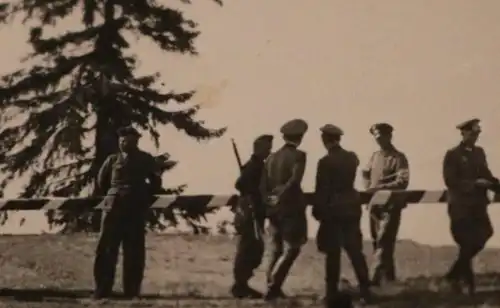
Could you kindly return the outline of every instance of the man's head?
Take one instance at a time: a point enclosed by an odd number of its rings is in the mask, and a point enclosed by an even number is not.
[[[253,145],[253,154],[258,157],[262,159],[266,159],[269,155],[271,153],[273,142],[273,138],[275,138],[271,135],[262,135],[260,136],[254,140]]]
[[[119,147],[122,152],[129,152],[133,150],[137,149],[140,136],[141,136],[139,132],[132,127],[131,126],[127,126],[119,129],[117,131],[119,143]]]
[[[282,126],[280,131],[283,135],[284,140],[288,143],[295,144],[293,145],[299,146],[302,141],[304,136],[308,129],[308,123],[301,119],[295,119],[286,123]]]
[[[385,149],[389,148],[392,144],[392,134],[394,129],[393,128],[390,124],[386,123],[378,123],[373,125],[372,125],[369,131],[374,137],[377,143],[380,147],[380,148]]]
[[[481,132],[480,121],[479,119],[475,118],[476,119],[469,120],[458,125],[457,124],[457,129],[461,130],[462,140],[463,142],[468,145],[474,145],[477,141]]]
[[[326,124],[320,128],[321,133],[322,131],[321,137],[323,144],[327,150],[339,144],[343,133],[342,129],[334,125],[330,124]]]

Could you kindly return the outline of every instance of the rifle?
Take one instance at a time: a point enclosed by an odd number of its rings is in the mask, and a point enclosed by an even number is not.
[[[262,232],[257,221],[254,208],[252,202],[249,202],[249,205],[252,222],[253,230],[254,233],[255,239],[260,240],[262,237]],[[234,139],[231,139],[234,154],[236,158],[240,171],[240,173],[243,169],[243,166],[236,143],[235,143]]]

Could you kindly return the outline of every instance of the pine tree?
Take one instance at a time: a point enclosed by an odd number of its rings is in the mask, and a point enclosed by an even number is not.
[[[0,5],[0,22],[5,23],[12,22],[14,18],[22,16],[26,26],[30,26],[29,44],[33,50],[23,61],[30,68],[22,69],[2,77],[0,89],[0,144],[1,172],[6,176],[0,186],[3,191],[14,179],[29,178],[21,197],[28,198],[46,196],[75,196],[83,194],[103,194],[92,188],[96,174],[106,157],[117,150],[116,130],[122,126],[132,124],[146,132],[159,148],[159,125],[171,124],[191,138],[206,140],[222,136],[226,128],[208,129],[203,122],[195,119],[200,106],[188,104],[194,92],[180,93],[162,91],[158,84],[160,75],[156,72],[141,77],[136,73],[137,55],[124,55],[133,42],[126,40],[123,33],[132,33],[136,36],[150,38],[162,51],[197,55],[193,43],[199,33],[195,22],[186,18],[181,11],[165,6],[154,0],[24,0]],[[82,212],[78,213],[66,212],[57,214],[47,213],[50,225],[65,225],[68,231],[94,231],[98,228],[100,215]],[[47,28],[57,26],[63,19],[81,14],[81,29],[70,30],[59,36],[46,36]],[[152,211],[149,221],[149,228],[164,228],[160,221],[162,216],[175,225],[176,219],[172,212],[166,213]],[[196,221],[205,214],[206,209],[181,209],[181,214],[196,230]],[[185,186],[162,191],[172,194],[180,194]],[[165,171],[174,167],[176,162],[170,162]]]

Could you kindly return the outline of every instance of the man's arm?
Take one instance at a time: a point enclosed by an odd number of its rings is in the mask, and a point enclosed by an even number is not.
[[[367,164],[363,170],[362,171],[363,184],[365,188],[366,189],[368,189],[370,187],[371,183],[370,179],[371,175],[372,166],[375,153],[373,153],[370,158]]]
[[[360,164],[360,161],[356,153],[352,151],[348,152],[351,156],[353,165],[353,169],[352,178],[348,180],[351,181],[347,184],[351,185],[350,184],[355,182],[357,173],[357,170]]]
[[[499,179],[494,176],[489,167],[487,160],[486,154],[484,150],[485,149],[479,148],[481,157],[481,162],[482,168],[481,173],[483,174],[482,177],[486,180],[490,182],[490,185],[487,185],[488,188],[493,190],[496,191],[500,190],[500,184]]]
[[[498,180],[492,173],[488,163],[487,161],[487,157],[485,152],[484,149],[480,148],[481,160],[483,168],[483,171],[487,180],[490,180],[494,182],[497,182]]]
[[[162,187],[162,177],[161,179],[162,173],[160,167],[157,163],[156,159],[152,156],[152,155],[148,154],[145,157],[146,162],[145,163],[145,167],[147,166],[148,169],[147,178],[153,194],[155,194],[159,193]]]
[[[274,158],[273,154],[271,154],[265,162],[262,171],[261,175],[260,173],[259,190],[260,194],[264,200],[268,197],[270,192],[269,190],[268,173],[268,169],[271,162]]]
[[[316,171],[316,178],[314,195],[314,199],[313,210],[324,205],[328,202],[328,173],[325,169],[325,161],[323,158],[318,161]]]
[[[397,158],[396,167],[394,178],[395,179],[386,183],[382,184],[377,188],[386,189],[406,189],[409,184],[409,165],[408,161],[406,157],[403,153],[400,153]]]
[[[235,187],[240,193],[241,194],[247,194],[252,192],[249,190],[252,178],[256,176],[256,168],[252,168],[251,161],[249,161],[243,166],[240,174],[235,183]]]
[[[110,185],[111,175],[111,166],[114,155],[109,155],[105,160],[100,169],[97,175],[96,182],[97,187],[97,191],[101,194],[105,194],[107,191]]]
[[[454,152],[450,150],[448,150],[445,155],[443,162],[443,176],[446,187],[449,189],[457,190],[466,192],[471,191],[474,187],[474,182],[460,179],[460,177],[458,173],[458,169],[459,163],[456,156]]]
[[[290,189],[292,187],[300,187],[301,181],[302,181],[305,170],[306,162],[306,153],[304,152],[298,152],[298,156],[296,162],[293,167],[292,174],[290,178],[285,184],[283,188],[283,191]]]

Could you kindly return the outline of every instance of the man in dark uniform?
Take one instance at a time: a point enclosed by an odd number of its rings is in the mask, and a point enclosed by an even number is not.
[[[141,135],[131,127],[126,127],[118,130],[120,152],[110,155],[102,165],[97,178],[97,184],[106,194],[104,201],[108,209],[104,213],[100,237],[97,247],[94,268],[94,275],[96,287],[94,297],[99,298],[104,298],[111,295],[114,279],[119,248],[121,243],[123,247],[123,289],[126,297],[139,297],[145,263],[145,216],[147,212],[146,205],[153,191],[161,186],[161,179],[156,171],[156,161],[151,155],[138,149],[138,141]]]
[[[492,226],[487,211],[487,207],[490,202],[487,195],[487,189],[498,190],[499,182],[489,169],[484,149],[476,145],[481,129],[479,125],[480,119],[473,119],[456,126],[461,131],[462,141],[458,145],[446,152],[443,164],[443,176],[448,192],[448,212],[451,223],[451,232],[454,240],[459,247],[459,253],[456,260],[445,277],[450,286],[456,291],[461,292],[460,282],[465,282],[471,295],[475,294],[475,286],[472,260],[484,247],[486,243],[493,234]]]
[[[282,290],[282,286],[292,266],[299,254],[302,246],[307,239],[306,201],[301,186],[306,163],[306,153],[297,149],[301,142],[308,128],[307,123],[301,119],[295,119],[283,125],[281,129],[285,142],[284,146],[269,156],[266,162],[261,183],[261,195],[265,198],[270,226],[269,231],[271,238],[271,258],[267,274],[268,288],[265,299],[271,300],[285,296]]]
[[[380,150],[372,154],[369,162],[363,172],[363,177],[367,191],[388,190],[402,190],[407,188],[409,183],[409,165],[405,154],[398,150],[392,143],[392,138],[393,128],[390,124],[384,123],[379,123],[374,125],[370,128],[370,132],[374,137],[380,148]],[[372,284],[377,285],[387,281],[392,282],[396,280],[395,266],[394,261],[394,252],[401,219],[401,215],[402,209],[406,207],[405,203],[397,202],[393,202],[389,204],[369,204],[370,216],[370,229],[373,242],[374,256]]]
[[[264,226],[265,216],[265,209],[259,189],[259,187],[265,160],[270,154],[272,147],[273,135],[262,135],[255,140],[253,144],[253,154],[249,161],[244,165],[235,186],[240,193],[240,198],[236,209],[235,220],[234,224],[239,235],[233,271],[234,281],[231,291],[234,297],[241,298],[247,297],[254,298],[262,297],[262,294],[248,285],[248,281],[253,275],[253,271],[261,264],[264,251],[264,243],[260,233]]]
[[[367,264],[363,252],[363,241],[360,225],[362,206],[360,197],[354,186],[357,169],[359,165],[359,160],[356,154],[341,147],[340,142],[343,131],[335,125],[327,124],[320,129],[322,133],[321,138],[328,153],[320,159],[317,166],[315,196],[315,203],[313,207],[313,217],[320,222],[316,240],[319,251],[326,254],[326,294],[325,298],[327,302],[335,301],[338,297],[338,287],[340,275],[341,247],[343,247],[351,261],[359,283],[361,298],[365,301],[370,301],[371,297],[369,287],[370,283]]]

